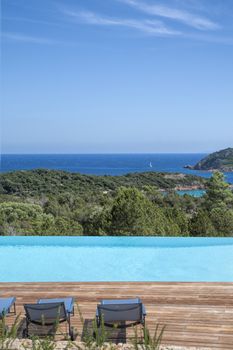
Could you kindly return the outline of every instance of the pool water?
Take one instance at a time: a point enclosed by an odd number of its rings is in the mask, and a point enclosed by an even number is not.
[[[233,238],[174,238],[146,237],[39,237],[0,237],[0,282],[29,282],[34,281],[41,282],[52,281],[153,281],[218,281],[233,282]]]

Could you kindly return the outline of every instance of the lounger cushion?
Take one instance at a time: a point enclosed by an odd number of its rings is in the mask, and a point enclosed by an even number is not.
[[[134,298],[136,299],[118,299],[106,300],[102,300],[101,303],[102,305],[115,304],[136,304],[141,303],[141,300],[138,298]]]
[[[13,305],[15,303],[16,299],[15,297],[11,297],[7,298],[0,298],[0,314],[1,316],[4,312],[5,314],[9,313],[10,309]]]
[[[65,308],[67,313],[71,313],[73,312],[74,302],[74,298],[70,297],[66,298],[53,298],[43,299],[39,299],[37,303],[39,304],[52,303],[63,302],[65,304]]]

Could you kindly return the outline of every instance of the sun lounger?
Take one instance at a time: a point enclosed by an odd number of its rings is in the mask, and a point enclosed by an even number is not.
[[[119,327],[124,327],[131,326],[136,324],[140,324],[145,325],[145,321],[146,313],[145,307],[139,298],[133,299],[126,299],[122,300],[118,299],[110,300],[102,300],[100,304],[97,307],[96,314],[97,326],[100,326],[102,319],[104,324],[108,326],[116,325]],[[128,324],[125,322],[129,322]]]
[[[15,306],[16,298],[14,297],[9,297],[7,298],[0,298],[0,320],[3,316],[7,316],[11,314],[16,314],[16,304]]]
[[[74,340],[74,334],[71,325],[70,315],[73,314],[73,309],[74,303],[69,302],[68,300],[62,299],[55,299],[60,301],[53,301],[54,299],[41,299],[35,304],[25,304],[24,307],[26,315],[26,327],[24,330],[23,335],[28,338],[29,334],[29,325],[32,324],[39,326],[51,326],[55,328],[53,334],[55,335],[57,331],[58,325],[62,323],[67,322],[68,326],[68,332],[71,340]]]

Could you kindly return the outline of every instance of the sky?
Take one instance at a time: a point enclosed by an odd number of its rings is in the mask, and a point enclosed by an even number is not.
[[[1,60],[2,84],[1,153],[10,153],[177,153],[210,152],[233,145],[233,0],[57,0],[2,0]]]

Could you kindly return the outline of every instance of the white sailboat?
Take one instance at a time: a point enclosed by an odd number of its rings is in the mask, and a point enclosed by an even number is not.
[[[150,161],[149,167],[152,168],[153,167],[151,162]]]

